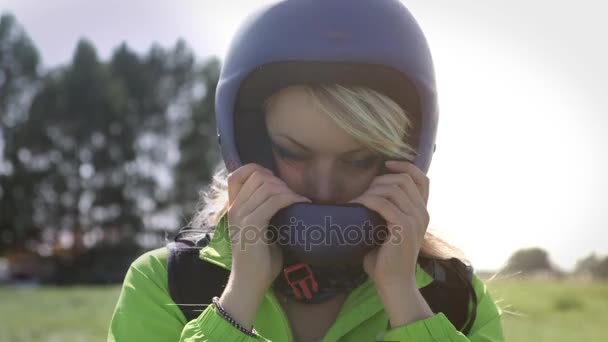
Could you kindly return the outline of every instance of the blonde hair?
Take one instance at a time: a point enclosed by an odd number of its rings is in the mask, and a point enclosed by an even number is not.
[[[373,151],[386,157],[413,160],[417,153],[407,142],[412,126],[412,122],[407,112],[390,98],[378,92],[366,87],[349,87],[337,84],[330,85],[301,85],[310,96],[318,109],[330,117],[334,123],[360,143]],[[226,212],[228,208],[227,179],[227,170],[221,161],[216,167],[213,178],[209,186],[200,193],[201,198],[197,210],[190,224],[191,228],[211,231],[213,227]],[[449,243],[444,238],[440,237],[441,233],[429,227],[419,254],[432,258],[441,259],[458,258],[468,263],[467,259],[462,251]],[[267,98],[264,104],[265,109],[272,105],[280,91]]]

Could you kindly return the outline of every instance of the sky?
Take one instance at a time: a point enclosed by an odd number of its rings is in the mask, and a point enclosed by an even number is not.
[[[605,93],[608,88],[608,57],[606,3],[599,1],[534,0],[486,1],[412,0],[403,2],[415,16],[429,41],[436,69],[440,114],[436,151],[428,175],[431,185],[428,209],[431,216],[430,227],[441,230],[449,240],[463,250],[478,270],[499,269],[516,249],[539,246],[548,251],[552,262],[563,270],[572,270],[577,260],[595,251],[599,256],[608,254],[608,136],[608,98]],[[144,53],[154,41],[166,47],[173,46],[179,37],[184,38],[201,59],[214,55],[222,58],[238,25],[252,10],[271,1],[176,0],[172,1],[63,0],[47,1],[21,0],[0,0],[0,10],[13,12],[39,48],[45,68],[69,62],[78,39],[84,36],[94,43],[102,59],[107,59],[120,42],[126,41],[131,48]]]

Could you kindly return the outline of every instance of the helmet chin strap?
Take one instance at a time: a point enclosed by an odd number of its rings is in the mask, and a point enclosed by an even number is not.
[[[362,263],[344,266],[317,266],[311,265],[295,260],[289,257],[284,264],[285,266],[282,271],[274,280],[272,287],[275,291],[283,296],[300,303],[311,304],[318,304],[326,302],[334,298],[341,293],[348,293],[366,281],[368,277],[363,268]]]

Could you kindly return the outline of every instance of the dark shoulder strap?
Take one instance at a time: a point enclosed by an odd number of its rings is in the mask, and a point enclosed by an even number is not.
[[[419,261],[424,270],[434,278],[433,282],[427,286],[420,289],[421,293],[431,308],[435,313],[439,312],[443,312],[453,325],[464,334],[468,334],[474,322],[477,309],[477,300],[472,283],[473,271],[472,267],[464,264],[461,260],[454,258],[443,260],[420,257]],[[472,303],[472,310],[469,318],[469,303]]]
[[[208,233],[204,238],[197,240],[188,239],[187,237],[181,237],[179,233],[175,240],[167,244],[168,252],[168,282],[169,292],[173,300],[178,306],[188,321],[197,318],[200,314],[211,302],[212,297],[221,295],[226,284],[229,274],[227,270],[207,262],[205,262],[199,258],[199,253],[200,249],[207,245],[210,240]]]
[[[227,282],[229,274],[227,270],[204,261],[199,258],[199,252],[210,240],[209,234],[200,240],[194,240],[182,237],[178,234],[174,241],[167,244],[168,252],[168,284],[171,297],[181,310],[188,321],[196,318],[206,307],[210,303],[213,296],[220,296]],[[473,269],[456,258],[442,260],[420,257],[419,261],[421,265],[434,279],[432,283],[425,287],[420,289],[421,293],[434,312],[443,312],[450,321],[458,330],[467,335],[475,320],[477,300],[472,284]],[[468,309],[469,301],[473,304],[470,319]]]

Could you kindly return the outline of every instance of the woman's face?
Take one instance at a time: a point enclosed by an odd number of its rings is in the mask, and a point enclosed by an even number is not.
[[[378,175],[382,161],[380,157],[356,141],[332,122],[330,118],[315,107],[311,98],[301,87],[293,86],[282,90],[275,98],[272,106],[266,110],[266,122],[272,144],[278,175],[293,191],[309,198],[316,204],[343,204],[363,193],[368,187],[374,177]]]

